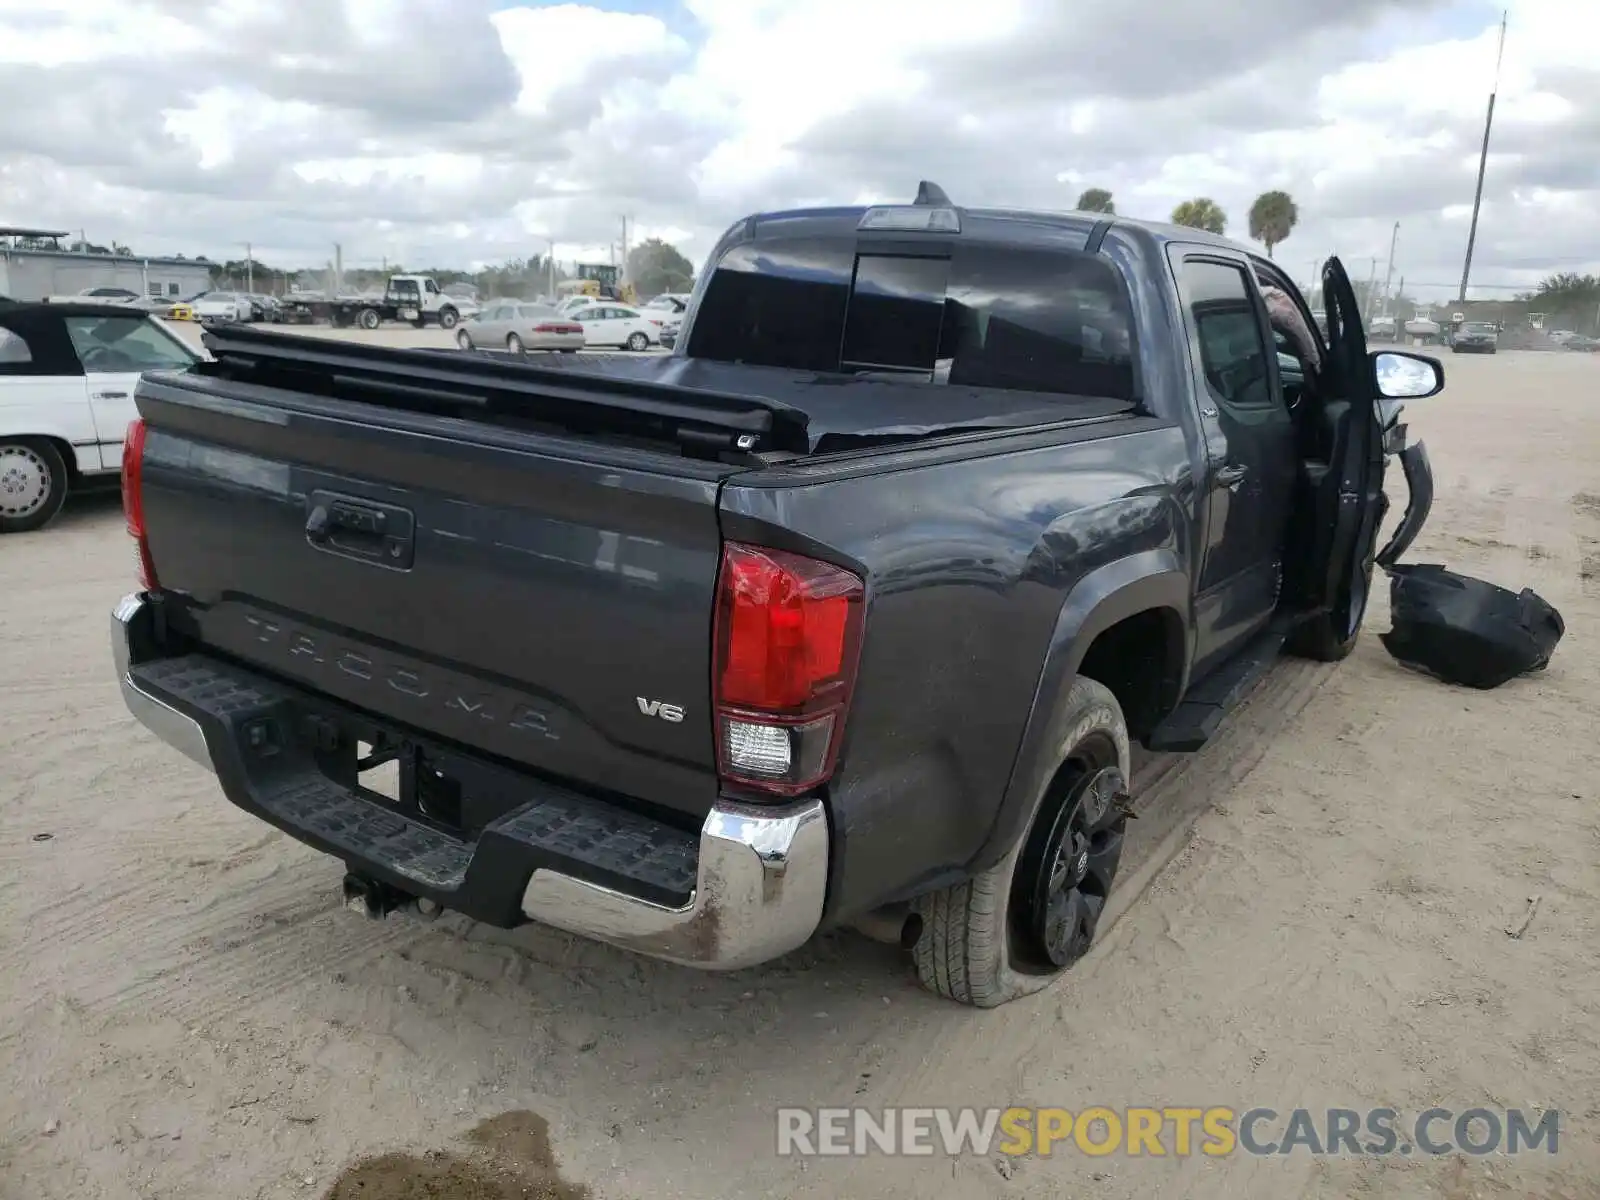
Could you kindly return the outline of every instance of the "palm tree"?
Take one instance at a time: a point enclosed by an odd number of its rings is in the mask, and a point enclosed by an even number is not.
[[[1227,218],[1222,209],[1210,198],[1201,197],[1182,202],[1173,211],[1171,218],[1172,223],[1203,230],[1219,235],[1225,232]]]
[[[1076,210],[1090,212],[1097,212],[1114,215],[1115,211],[1112,193],[1108,190],[1096,187],[1091,187],[1082,192],[1077,201]]]
[[[1252,205],[1249,214],[1249,232],[1251,237],[1265,244],[1271,259],[1275,245],[1287,239],[1297,222],[1298,212],[1296,204],[1288,194],[1282,191],[1274,190],[1265,192],[1258,196]]]

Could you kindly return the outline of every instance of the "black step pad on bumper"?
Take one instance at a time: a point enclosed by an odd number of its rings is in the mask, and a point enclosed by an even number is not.
[[[336,782],[320,772],[300,731],[309,711],[327,712],[327,705],[220,659],[195,654],[132,665],[128,675],[138,687],[198,721],[224,791],[232,802],[307,843],[345,860],[358,870],[494,925],[520,924],[522,894],[535,868],[548,868],[660,905],[676,908],[688,902],[696,888],[699,835],[529,777],[526,781],[527,802],[489,823],[474,840],[456,837]]]

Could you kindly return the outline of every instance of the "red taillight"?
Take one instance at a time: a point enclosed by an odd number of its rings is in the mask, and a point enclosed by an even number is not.
[[[790,796],[809,789],[828,779],[836,762],[859,655],[864,595],[862,579],[840,567],[787,552],[731,543],[724,547],[718,588],[714,685],[719,772],[724,782],[746,789]]]
[[[569,334],[582,333],[581,325],[545,323],[536,326],[532,332],[550,334]]]
[[[136,418],[128,425],[123,447],[121,477],[122,497],[127,531],[135,541],[138,564],[138,580],[142,590],[153,590],[159,585],[149,545],[143,505],[142,482],[142,468],[146,436],[146,425],[142,418]]]

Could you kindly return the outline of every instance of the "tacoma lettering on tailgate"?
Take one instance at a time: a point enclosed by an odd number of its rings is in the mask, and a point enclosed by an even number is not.
[[[232,606],[220,606],[206,614],[201,621],[207,641],[257,663],[371,707],[391,710],[397,707],[412,713],[442,710],[456,720],[473,719],[550,740],[560,740],[550,713],[510,690],[468,679],[458,671],[399,661],[397,656],[277,617]],[[386,691],[390,702],[381,700]]]

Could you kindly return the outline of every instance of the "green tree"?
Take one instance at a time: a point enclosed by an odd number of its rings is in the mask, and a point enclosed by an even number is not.
[[[1298,212],[1296,204],[1286,192],[1274,190],[1261,193],[1253,203],[1249,212],[1249,233],[1252,238],[1265,244],[1270,259],[1276,245],[1287,239],[1298,220]]]
[[[1222,209],[1212,199],[1202,197],[1185,201],[1176,206],[1171,215],[1172,223],[1203,230],[1219,235],[1225,234],[1227,218]]]
[[[1113,196],[1109,190],[1097,187],[1092,187],[1083,191],[1077,201],[1076,210],[1087,212],[1097,212],[1114,215],[1115,211]]]
[[[1570,272],[1560,272],[1541,281],[1531,299],[1530,309],[1547,314],[1546,329],[1565,327],[1579,330],[1600,329],[1600,275],[1587,275]]]
[[[628,254],[628,277],[641,299],[667,292],[685,292],[692,288],[694,275],[693,264],[675,247],[658,238],[650,238],[635,246]]]

